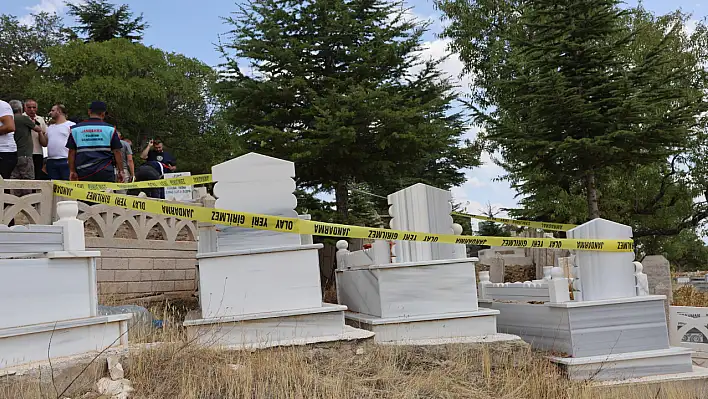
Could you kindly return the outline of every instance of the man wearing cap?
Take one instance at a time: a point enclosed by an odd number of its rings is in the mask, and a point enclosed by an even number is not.
[[[70,180],[75,181],[116,182],[116,169],[118,173],[118,180],[123,182],[123,165],[121,152],[122,146],[116,127],[103,121],[107,110],[106,103],[95,101],[89,107],[89,119],[71,127],[71,131],[66,146],[69,150],[68,159],[70,174]]]

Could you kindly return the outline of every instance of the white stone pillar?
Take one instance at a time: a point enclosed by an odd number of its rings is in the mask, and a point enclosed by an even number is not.
[[[349,253],[348,247],[349,243],[345,240],[340,240],[336,242],[337,253],[336,251],[335,258],[336,256],[337,269],[342,270],[346,270],[347,264],[346,259]]]
[[[580,279],[580,289],[583,301],[587,301],[631,297],[636,296],[636,280],[634,275],[635,269],[633,264],[634,252],[608,252],[577,250],[575,254],[575,262],[578,267],[578,273],[575,277]],[[632,231],[631,227],[614,222],[598,218],[568,231],[566,236],[573,239],[605,239],[628,240],[632,239]]]
[[[459,259],[467,259],[467,244],[454,244],[454,258]],[[453,230],[453,234],[457,236],[462,235],[463,228],[460,224],[454,223],[452,226]]]
[[[52,224],[63,227],[63,241],[64,251],[85,251],[85,243],[84,226],[83,221],[77,219],[78,213],[78,201],[59,201],[56,206],[56,212],[59,220]]]
[[[487,296],[486,287],[494,284],[490,280],[490,271],[480,271],[479,273],[478,294],[478,298],[482,300],[486,300]]]

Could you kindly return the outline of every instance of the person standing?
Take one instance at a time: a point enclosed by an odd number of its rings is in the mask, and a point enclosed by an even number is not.
[[[55,104],[49,112],[54,123],[48,127],[47,132],[39,134],[39,140],[41,145],[47,149],[47,159],[46,166],[48,178],[52,180],[69,180],[70,174],[68,162],[68,154],[69,150],[66,146],[71,130],[76,123],[67,120],[67,108],[62,104]]]
[[[176,160],[171,154],[166,151],[164,151],[164,147],[162,142],[158,140],[150,140],[144,150],[142,151],[141,156],[142,159],[148,161],[156,161],[161,163],[166,166],[169,171],[176,171]]]
[[[141,154],[141,158],[149,163],[159,163],[163,169],[160,175],[164,175],[165,169],[173,173],[176,169],[176,160],[169,152],[164,151],[164,147],[162,142],[158,140],[150,140],[148,144]],[[164,188],[157,189],[159,193],[159,198],[164,199]]]
[[[68,162],[70,173],[70,180],[75,181],[116,182],[115,167],[118,172],[118,180],[123,182],[123,165],[121,153],[122,146],[115,126],[104,122],[105,115],[107,110],[106,104],[95,100],[89,107],[89,119],[71,127],[71,131],[66,146],[69,150],[68,157]]]
[[[32,133],[42,131],[40,124],[32,120],[27,116],[23,114],[23,105],[19,100],[14,100],[9,103],[12,109],[14,115],[15,127],[14,138],[16,145],[16,165],[11,174],[12,179],[34,180],[35,176],[34,165],[32,154],[33,150]]]
[[[14,137],[15,126],[14,117],[10,104],[4,101],[0,100],[0,175],[4,179],[9,179],[17,161],[17,156],[16,151],[17,149]]]
[[[123,162],[123,167],[124,179],[123,183],[128,183],[133,181],[135,177],[135,170],[133,156],[132,146],[132,142],[128,139],[124,139],[119,131],[119,137],[121,140],[122,147],[121,151]]]
[[[35,174],[35,178],[39,180],[46,180],[46,175],[42,171],[45,155],[45,151],[39,140],[40,134],[46,134],[48,129],[45,119],[41,116],[37,115],[38,109],[37,101],[33,99],[25,99],[24,106],[25,110],[24,115],[30,118],[35,124],[38,122],[41,128],[41,132],[34,130],[32,132],[32,138],[33,148],[32,155]]]

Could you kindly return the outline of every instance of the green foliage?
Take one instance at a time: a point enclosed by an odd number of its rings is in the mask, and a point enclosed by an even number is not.
[[[7,100],[14,99],[24,100],[26,96],[26,87],[35,79],[41,76],[48,66],[47,50],[51,47],[65,42],[67,38],[66,32],[60,18],[55,14],[41,13],[32,15],[33,20],[31,25],[22,25],[16,16],[0,14],[0,98]]]
[[[143,21],[143,13],[135,19],[127,3],[117,7],[106,0],[88,0],[85,2],[75,4],[67,2],[68,14],[76,18],[79,25],[72,28],[74,34],[74,38],[78,38],[81,34],[86,41],[95,41],[97,42],[108,41],[115,38],[121,38],[136,42],[142,41],[143,35],[143,31],[150,26]]]
[[[613,0],[509,2],[498,0],[482,0],[477,2],[444,1],[440,5],[453,22],[445,33],[453,39],[455,49],[465,49],[460,53],[469,70],[482,76],[474,83],[482,86],[475,98],[482,107],[496,106],[493,111],[477,108],[477,120],[485,124],[490,145],[501,150],[504,165],[513,181],[528,193],[536,193],[531,180],[564,181],[572,185],[582,181],[588,203],[588,217],[599,217],[596,193],[597,177],[611,169],[630,174],[640,166],[662,161],[688,147],[691,130],[698,125],[695,117],[707,108],[702,100],[704,83],[694,55],[688,50],[681,23],[669,25],[666,33],[660,30],[661,24],[643,20],[647,16],[631,16],[621,11]],[[501,18],[510,20],[511,26],[498,27],[499,13],[508,13]],[[659,33],[653,37],[644,31]],[[492,6],[501,3],[505,6],[498,8]]]
[[[223,96],[227,99],[228,120],[243,131],[243,139],[248,150],[294,161],[298,165],[298,185],[309,190],[335,193],[337,210],[341,220],[349,220],[350,202],[349,188],[363,181],[373,191],[387,194],[413,183],[422,182],[446,188],[463,183],[464,175],[459,169],[478,165],[479,149],[461,138],[467,127],[462,115],[451,110],[455,96],[450,83],[439,70],[439,61],[422,61],[416,55],[425,27],[406,19],[399,2],[375,0],[293,2],[289,0],[252,0],[227,21],[233,26],[232,41],[224,46],[228,72],[221,86]],[[246,76],[241,72],[238,61],[248,59],[255,76]]]
[[[661,248],[661,252],[650,252],[652,247],[647,247],[644,253],[660,253],[670,260],[672,268],[678,271],[690,271],[705,270],[708,263],[708,248],[700,237],[692,230],[683,230],[679,235],[670,237],[661,237],[654,243],[650,243],[656,248]]]
[[[598,215],[633,227],[638,246],[648,253],[667,253],[671,262],[683,257],[681,251],[668,248],[687,234],[694,236],[708,215],[706,200],[708,168],[704,93],[708,85],[702,61],[708,56],[708,28],[700,22],[690,34],[686,26],[689,16],[680,12],[657,16],[639,6],[620,12],[616,1],[596,1],[450,0],[437,3],[451,22],[444,34],[452,39],[452,49],[458,52],[473,80],[474,89],[469,100],[477,121],[486,127],[489,148],[501,150],[502,159],[499,163],[509,172],[505,177],[519,193],[521,209],[509,211],[512,217],[578,224]],[[703,242],[694,240],[695,248],[703,248]]]
[[[50,66],[44,78],[33,81],[28,88],[28,94],[39,99],[46,113],[52,104],[59,102],[66,104],[73,119],[85,118],[89,102],[97,100],[105,101],[108,106],[107,121],[116,125],[123,135],[132,140],[137,152],[151,138],[161,138],[177,158],[179,170],[200,173],[209,172],[211,165],[241,153],[234,136],[230,134],[228,125],[221,116],[217,101],[211,90],[216,78],[214,71],[208,66],[194,59],[120,39],[110,41],[85,43],[76,41],[49,49],[48,54]]]
[[[510,225],[501,224],[490,221],[482,221],[478,223],[477,235],[484,236],[509,237],[511,236],[511,232],[514,227]],[[488,203],[485,210],[482,215],[492,218],[497,217],[501,210],[496,209],[490,204]]]

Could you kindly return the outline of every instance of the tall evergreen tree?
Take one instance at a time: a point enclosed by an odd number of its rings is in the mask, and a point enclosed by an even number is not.
[[[307,2],[288,0],[251,0],[227,21],[233,25],[232,40],[223,47],[227,62],[221,91],[226,99],[231,122],[242,129],[247,149],[297,162],[299,186],[317,191],[334,192],[340,222],[349,220],[349,187],[364,182],[373,192],[385,195],[414,182],[422,182],[446,188],[462,183],[465,175],[458,170],[478,165],[479,149],[462,137],[467,127],[462,114],[451,111],[455,100],[454,87],[439,69],[440,60],[425,61],[419,57],[425,25],[407,18],[401,3],[382,0],[315,0]],[[248,59],[254,76],[242,74],[238,61]]]
[[[502,153],[504,166],[523,192],[549,199],[553,194],[551,184],[544,184],[541,192],[532,186],[540,182],[554,182],[557,188],[582,186],[589,218],[599,217],[598,178],[609,173],[633,174],[643,165],[662,162],[685,149],[698,122],[697,116],[706,110],[703,94],[704,82],[698,79],[699,71],[681,51],[676,51],[676,43],[681,43],[681,24],[673,24],[655,41],[646,41],[628,21],[628,12],[619,10],[617,0],[542,0],[532,1],[479,0],[475,1],[451,0],[440,2],[440,6],[452,22],[446,33],[454,42],[470,72],[478,73],[477,83],[482,89],[475,91],[478,120],[486,125],[489,139]]]
[[[98,42],[107,41],[116,38],[121,38],[136,42],[142,41],[144,31],[149,25],[143,21],[143,14],[134,18],[127,3],[117,7],[106,0],[89,0],[85,2],[76,4],[68,2],[65,5],[69,8],[68,14],[76,18],[79,25],[72,29],[77,37],[83,34],[86,41],[93,41]]]

